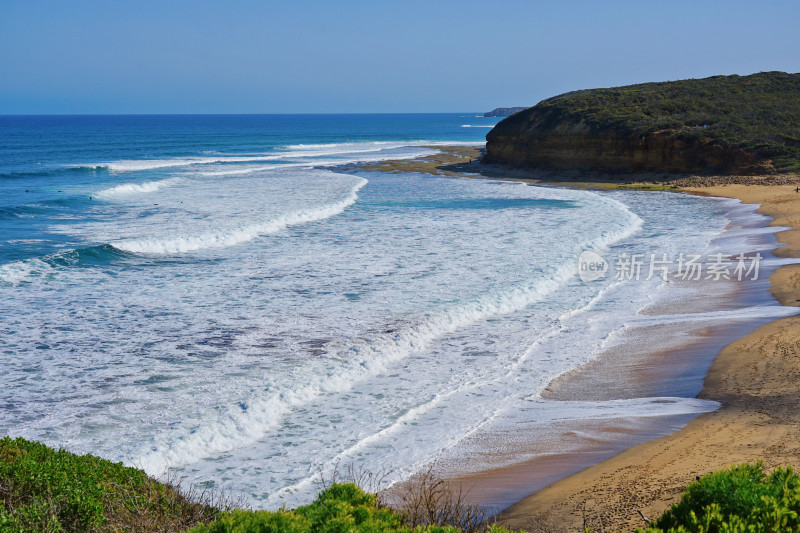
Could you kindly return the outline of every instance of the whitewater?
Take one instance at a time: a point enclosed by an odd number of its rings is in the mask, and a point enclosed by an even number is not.
[[[687,288],[656,279],[624,282],[611,276],[587,284],[577,277],[577,259],[584,249],[603,254],[749,253],[771,249],[764,218],[732,202],[667,193],[577,190],[506,181],[363,171],[358,164],[389,159],[413,159],[436,153],[436,145],[477,145],[496,119],[457,115],[180,118],[74,118],[58,124],[7,118],[0,157],[0,348],[4,371],[0,379],[0,432],[136,465],[157,476],[170,470],[186,481],[245,495],[255,507],[271,508],[310,501],[320,473],[350,462],[373,471],[392,469],[388,481],[402,479],[444,458],[457,456],[475,435],[520,423],[691,415],[714,409],[716,404],[683,395],[596,401],[553,402],[540,396],[549,382],[619,344],[630,331],[658,324],[691,324],[696,327],[779,316],[785,311],[764,301],[719,312],[693,313],[676,308],[655,318],[645,311],[660,302],[677,301]],[[720,284],[721,296],[735,288]]]

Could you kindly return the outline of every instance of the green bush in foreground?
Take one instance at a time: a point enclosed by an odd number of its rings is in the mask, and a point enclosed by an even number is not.
[[[142,471],[88,455],[78,456],[63,450],[54,450],[41,443],[6,437],[0,440],[0,532],[48,532],[153,531],[181,531],[201,522],[212,520],[218,512],[214,507],[201,503],[203,495],[186,496],[174,487],[157,482]]]
[[[190,533],[384,533],[395,532],[458,533],[458,529],[452,527],[428,526],[411,529],[404,525],[402,515],[390,509],[377,506],[376,496],[364,492],[353,484],[335,484],[320,493],[314,503],[293,510],[267,511],[236,511],[224,514],[216,521],[210,524],[196,527]],[[504,533],[508,530],[493,526],[489,531],[495,533]]]
[[[292,510],[266,511],[230,510],[231,506],[222,500],[224,511],[220,511],[209,496],[202,493],[183,493],[177,487],[154,480],[140,470],[87,455],[79,456],[34,442],[6,437],[0,440],[0,532],[121,532],[190,531],[196,533],[458,533],[460,529],[450,526],[425,526],[411,527],[407,524],[432,523],[411,520],[412,516],[382,506],[375,495],[366,493],[354,484],[333,484],[321,492],[313,503]],[[687,487],[678,503],[647,528],[648,533],[673,532],[719,533],[800,532],[800,478],[790,467],[777,469],[767,475],[761,462],[751,465],[745,464],[707,475]],[[439,520],[443,507],[435,506],[433,510],[436,523],[453,523]],[[490,525],[487,533],[508,533],[505,528]],[[477,522],[464,530],[477,531]]]
[[[313,503],[293,510],[267,511],[230,510],[231,506],[226,500],[216,500],[210,495],[191,491],[184,493],[176,486],[156,481],[141,470],[88,455],[79,456],[63,450],[55,450],[41,443],[6,437],[0,440],[0,532],[36,533],[75,532],[134,532],[191,531],[197,533],[318,533],[372,533],[395,532],[460,533],[455,527],[425,526],[410,528],[404,524],[404,515],[378,504],[375,495],[366,493],[353,484],[334,484],[321,492]],[[507,533],[503,528],[489,528],[491,533]]]
[[[668,532],[695,532],[700,533],[731,532],[777,532],[800,531],[800,477],[794,473],[791,467],[775,469],[769,476],[764,471],[762,462],[746,464],[710,474],[689,485],[682,495],[681,500],[665,513],[647,529],[647,533]]]

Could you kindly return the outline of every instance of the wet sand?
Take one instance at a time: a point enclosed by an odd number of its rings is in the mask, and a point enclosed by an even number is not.
[[[633,447],[677,432],[698,415],[685,414],[601,419],[581,419],[517,427],[513,431],[485,432],[459,446],[473,450],[471,454],[461,455],[461,459],[483,467],[482,471],[458,476],[458,465],[442,464],[439,470],[442,475],[461,485],[468,494],[468,500],[485,505],[490,513],[511,508],[531,494],[600,462],[610,459]],[[553,401],[603,401],[648,398],[696,397],[703,387],[704,379],[717,354],[732,340],[769,322],[769,318],[761,318],[748,323],[679,325],[650,327],[631,331],[621,343],[575,371],[560,376],[543,392],[542,398]],[[508,522],[515,528],[530,528],[525,515],[523,521]],[[505,522],[508,512],[498,514],[498,519]],[[500,467],[492,467],[493,462],[502,463]],[[677,340],[669,346],[669,337]]]

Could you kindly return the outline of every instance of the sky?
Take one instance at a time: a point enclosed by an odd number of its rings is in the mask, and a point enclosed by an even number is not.
[[[745,74],[773,70],[800,72],[800,1],[616,1],[612,0],[488,1],[307,1],[101,0],[0,0],[0,114],[262,113],[477,112],[504,106],[530,106],[545,98],[571,90],[727,74]]]

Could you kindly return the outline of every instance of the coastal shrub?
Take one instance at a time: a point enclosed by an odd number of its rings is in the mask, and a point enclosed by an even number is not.
[[[63,450],[54,450],[41,443],[7,437],[0,440],[0,532],[90,532],[113,531],[182,531],[196,524],[213,519],[219,511],[210,504],[210,495],[194,492],[185,494],[174,484],[158,482],[141,470],[88,455],[79,456]]]
[[[283,509],[275,512],[265,511],[236,511],[225,513],[215,522],[192,529],[190,533],[395,533],[463,533],[462,529],[449,525],[410,525],[407,514],[382,506],[374,494],[366,493],[353,483],[334,483],[322,491],[313,503],[293,510]],[[507,529],[494,525],[485,527],[486,533],[509,533]]]
[[[303,533],[311,531],[311,525],[309,521],[293,512],[284,510],[275,512],[263,511],[246,511],[238,510],[223,514],[218,520],[207,525],[196,526],[189,533]]]
[[[744,464],[710,474],[689,485],[682,495],[680,501],[675,504],[647,529],[647,533],[672,532],[754,532],[800,531],[800,477],[795,474],[791,467],[777,468],[769,475],[765,474],[762,462]]]
[[[385,507],[379,506],[375,495],[366,493],[352,483],[334,484],[322,491],[313,503],[293,510],[267,511],[236,511],[224,514],[215,522],[192,529],[190,533],[307,533],[311,532],[328,533],[387,533],[391,532],[460,533],[457,528],[446,526],[422,526],[411,528],[405,525],[403,515]],[[502,529],[495,532],[502,533]]]

